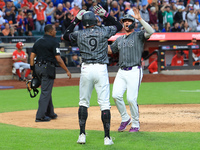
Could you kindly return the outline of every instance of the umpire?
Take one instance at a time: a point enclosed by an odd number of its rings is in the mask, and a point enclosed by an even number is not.
[[[50,24],[45,26],[44,30],[45,32],[44,36],[39,39],[34,43],[32,51],[30,57],[30,64],[33,78],[37,78],[36,77],[40,80],[41,84],[41,92],[39,100],[39,106],[37,111],[36,118],[35,122],[40,122],[49,121],[52,119],[56,119],[58,115],[54,113],[54,109],[52,101],[52,97],[51,95],[54,81],[56,72],[55,71],[55,67],[56,61],[66,72],[70,79],[71,78],[71,74],[65,65],[63,61],[60,56],[59,44],[56,40],[55,35],[56,37],[56,31],[54,27]],[[34,65],[34,59],[36,56],[36,62]]]

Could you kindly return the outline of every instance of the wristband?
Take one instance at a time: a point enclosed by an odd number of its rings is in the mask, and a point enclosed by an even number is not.
[[[30,66],[30,69],[33,70],[34,70],[35,66]]]

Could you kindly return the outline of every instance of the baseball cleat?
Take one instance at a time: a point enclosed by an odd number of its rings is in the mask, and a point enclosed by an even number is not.
[[[125,122],[121,122],[120,127],[118,129],[119,132],[121,132],[125,130],[127,125],[129,125],[131,123],[131,119],[129,119],[129,120]]]
[[[129,131],[130,132],[139,132],[139,128],[135,127],[131,127]]]
[[[79,134],[79,137],[77,141],[78,144],[85,144],[86,142],[86,136],[83,132],[80,136]]]
[[[105,137],[104,140],[104,145],[111,145],[115,143],[113,142],[111,137],[109,138],[110,137]]]

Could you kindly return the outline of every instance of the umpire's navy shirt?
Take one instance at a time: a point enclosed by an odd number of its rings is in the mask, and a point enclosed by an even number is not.
[[[57,61],[55,57],[56,55],[60,55],[60,51],[59,49],[60,45],[56,40],[56,38],[46,34],[44,36],[40,38],[34,43],[32,51],[34,53],[38,56],[36,56],[36,61],[42,61],[51,62],[55,64],[56,64]]]

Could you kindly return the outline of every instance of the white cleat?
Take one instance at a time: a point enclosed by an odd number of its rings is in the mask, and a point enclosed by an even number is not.
[[[111,137],[110,138],[106,137],[104,139],[104,145],[110,145],[114,144]]]
[[[79,137],[77,141],[77,143],[81,144],[85,144],[86,142],[86,136],[83,132],[80,136],[79,134]]]

